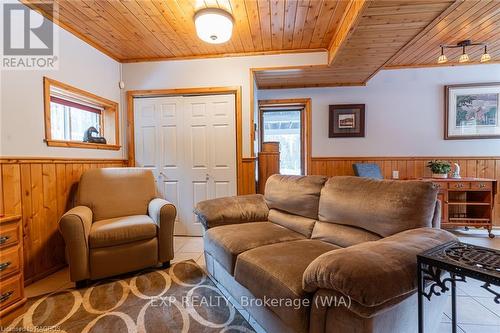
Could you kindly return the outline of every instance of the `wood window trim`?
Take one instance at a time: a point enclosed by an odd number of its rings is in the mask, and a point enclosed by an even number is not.
[[[301,115],[301,140],[302,154],[301,158],[303,162],[302,170],[304,175],[310,175],[310,168],[312,161],[312,129],[311,106],[311,98],[305,98],[303,99],[284,99],[262,100],[258,100],[259,110],[259,131],[260,141],[259,145],[262,145],[262,137],[263,133],[262,128],[262,116],[261,107],[266,106],[300,107],[304,110]]]
[[[245,179],[243,179],[243,166],[244,160],[243,156],[242,133],[242,97],[241,86],[229,86],[227,87],[188,88],[168,89],[140,90],[135,90],[127,91],[127,130],[128,164],[129,168],[135,166],[135,144],[134,121],[134,98],[141,97],[154,97],[184,95],[210,95],[233,94],[235,97],[235,115],[236,137],[236,156],[237,168],[236,166],[237,193],[241,194],[245,186]]]
[[[119,108],[118,103],[93,94],[83,90],[44,76],[43,80],[44,90],[44,105],[45,141],[48,146],[57,147],[91,149],[106,150],[121,150],[120,139]],[[65,91],[82,96],[102,105],[105,111],[110,111],[114,113],[115,131],[115,144],[102,144],[65,140],[58,140],[52,139],[51,130],[51,112],[50,108],[51,98],[51,87],[56,87]],[[104,117],[100,116],[100,131],[102,136],[104,129]]]

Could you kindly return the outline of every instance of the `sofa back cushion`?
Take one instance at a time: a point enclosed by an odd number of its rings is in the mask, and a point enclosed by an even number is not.
[[[384,237],[392,235],[405,230],[423,227],[431,227],[436,205],[437,191],[430,182],[379,180],[357,177],[333,177],[328,180],[322,190],[319,207],[319,220],[327,222],[353,226],[367,230]]]
[[[344,248],[369,241],[373,241],[381,239],[380,235],[371,232],[364,229],[351,226],[334,223],[324,222],[319,221],[315,223],[313,231],[310,238],[330,243]]]
[[[301,234],[308,238],[310,238],[314,226],[317,221],[316,220],[301,216],[292,214],[275,209],[271,209],[269,212],[268,219],[269,221]]]
[[[265,199],[267,204],[270,209],[275,209],[313,219],[317,219],[320,193],[327,177],[323,176],[301,176],[273,175],[266,181],[265,192]]]
[[[148,203],[156,197],[156,191],[153,174],[150,170],[135,168],[105,168],[101,169],[91,169],[83,173],[80,180],[76,197],[76,205],[88,206],[92,210],[94,221],[132,215],[148,215]]]

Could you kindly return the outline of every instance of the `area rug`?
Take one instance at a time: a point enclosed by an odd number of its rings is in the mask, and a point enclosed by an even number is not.
[[[120,332],[134,333],[139,332],[153,333],[158,332],[217,332],[221,333],[254,332],[250,325],[216,287],[203,270],[193,261],[185,261],[174,264],[168,270],[148,270],[135,275],[101,281],[87,288],[77,290],[73,289],[60,290],[51,294],[28,300],[25,313],[13,321],[6,332],[81,332],[85,333]]]

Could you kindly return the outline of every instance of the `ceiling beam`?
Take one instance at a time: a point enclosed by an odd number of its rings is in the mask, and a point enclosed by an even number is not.
[[[335,59],[339,51],[344,44],[349,38],[355,29],[359,20],[362,16],[364,9],[367,8],[370,1],[368,0],[350,0],[350,3],[345,13],[341,23],[338,28],[331,41],[328,50],[328,64],[331,65]]]

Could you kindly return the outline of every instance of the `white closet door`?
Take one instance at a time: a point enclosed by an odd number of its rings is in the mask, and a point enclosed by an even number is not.
[[[220,197],[236,195],[236,152],[235,107],[234,95],[213,95],[211,96],[199,96],[185,97],[184,106],[186,141],[186,160],[187,164],[186,173],[190,182],[187,188],[187,195],[192,201],[186,204],[185,210],[192,209],[200,201]],[[185,222],[189,234],[201,234],[201,227],[192,212]]]
[[[156,177],[159,190],[165,198],[176,205],[178,213],[174,234],[183,235],[201,235],[202,231],[201,225],[197,222],[193,213],[193,209],[197,202],[218,197],[236,195],[236,155],[235,100],[233,95],[214,95],[210,96],[139,98],[134,100],[136,165],[152,169]]]
[[[157,185],[158,192],[166,199],[178,207],[184,196],[183,190],[186,186],[186,180],[182,169],[184,161],[183,116],[183,104],[182,97],[164,97],[160,98],[142,98],[134,100],[136,162],[137,166],[153,169]],[[180,234],[185,234],[178,214],[175,225],[175,230]]]

